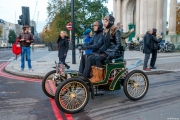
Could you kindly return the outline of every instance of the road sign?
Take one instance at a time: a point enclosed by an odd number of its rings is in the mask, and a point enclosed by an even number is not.
[[[66,27],[70,32],[72,29],[72,23],[70,21],[66,26]]]

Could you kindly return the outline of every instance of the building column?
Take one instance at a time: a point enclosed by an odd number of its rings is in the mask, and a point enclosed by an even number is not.
[[[143,20],[144,18],[143,22],[144,20],[143,25],[144,26],[143,31],[144,35],[147,31],[148,29],[148,8],[147,10],[148,6],[148,1],[150,0],[143,0],[143,6],[144,4],[143,8],[144,6],[143,11],[144,9],[143,14]]]
[[[139,37],[140,33],[140,0],[136,0],[136,37]]]
[[[116,7],[117,1],[115,0],[113,0],[113,15],[116,19]]]
[[[153,26],[156,27],[156,23],[155,26],[153,24],[155,19],[156,22],[156,11],[154,11],[154,8],[157,7],[153,5],[154,1],[152,0],[148,0],[147,3],[148,4],[147,11],[147,18],[148,16],[147,21],[147,28],[150,29],[148,28],[153,28]]]
[[[153,0],[152,3],[152,15],[151,13],[152,19],[152,24],[150,25],[153,25],[149,27],[152,28],[156,28],[156,24],[157,14],[157,0]]]
[[[157,15],[156,24],[157,34],[159,34],[163,31],[162,28],[163,23],[162,25],[163,21],[163,1],[165,0],[157,0]]]
[[[140,3],[140,36],[144,36],[144,33],[145,35],[148,29],[148,19],[147,21],[148,17],[148,15],[147,11],[148,13],[147,7],[148,9],[148,1],[146,0],[141,0]]]
[[[177,4],[177,0],[170,0],[170,13],[169,26],[169,35],[175,35],[176,33],[176,10]]]
[[[143,8],[143,0],[140,0],[140,36],[144,36],[142,35],[146,33],[143,32],[143,26],[144,22],[143,17],[143,11],[144,13]]]
[[[167,21],[167,0],[164,0],[163,3],[163,20],[162,27],[162,31],[164,34],[165,35],[166,35],[166,31]]]
[[[115,0],[117,1],[116,4],[116,15],[115,20],[116,22],[115,23],[121,22],[121,18],[120,20],[121,16],[121,0]]]

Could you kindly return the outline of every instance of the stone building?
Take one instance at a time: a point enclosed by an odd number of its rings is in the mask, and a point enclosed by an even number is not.
[[[167,0],[113,0],[113,14],[116,19],[115,23],[120,22],[122,23],[124,27],[124,31],[128,31],[133,25],[135,28],[135,33],[134,37],[139,37],[143,36],[146,32],[148,28],[157,28],[157,33],[160,34],[161,32],[166,33],[167,12]],[[170,8],[169,27],[169,35],[173,35],[176,34],[176,12],[177,0],[170,0]]]
[[[22,33],[22,27],[20,25],[11,23],[9,22],[4,21],[6,20],[0,19],[0,26],[4,27],[3,28],[3,30],[1,31],[3,31],[1,36],[0,39],[0,47],[7,47],[11,46],[8,42],[8,38],[9,32],[10,30],[14,30],[17,36],[18,36],[21,31]]]

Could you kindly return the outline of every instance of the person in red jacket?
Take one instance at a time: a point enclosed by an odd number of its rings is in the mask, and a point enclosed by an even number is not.
[[[28,25],[24,25],[22,29],[23,29],[23,30],[22,34],[21,32],[18,38],[21,46],[22,47],[21,58],[21,71],[23,71],[25,67],[24,62],[25,62],[24,57],[25,59],[25,53],[26,55],[27,60],[28,64],[28,67],[31,72],[32,70],[30,55],[30,50],[31,52],[30,47],[31,43],[35,41],[34,40],[33,36],[29,31],[29,27]]]

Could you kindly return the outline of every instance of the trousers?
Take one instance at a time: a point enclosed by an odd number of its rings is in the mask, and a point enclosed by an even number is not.
[[[148,61],[150,57],[150,54],[145,54],[144,63],[143,68],[147,68]]]
[[[30,55],[31,51],[30,52],[30,47],[26,47],[22,46],[21,59],[21,68],[24,69],[25,67],[25,58],[24,60],[26,54],[26,59],[28,63],[28,68],[31,69],[32,68],[31,63]]]
[[[95,59],[96,66],[102,68],[102,61],[108,58],[105,57],[100,55],[101,56],[96,56]]]
[[[155,63],[157,58],[157,50],[152,50],[152,57],[150,63],[151,68],[152,67],[155,67]]]
[[[90,77],[91,67],[91,66],[95,65],[95,57],[97,56],[93,55],[89,55],[91,56],[88,56],[87,61],[86,59],[85,66],[83,72],[82,71],[83,76],[88,77]]]
[[[61,61],[65,66],[66,67],[70,67],[65,63],[65,59],[67,58],[60,58],[59,56],[59,61]]]

